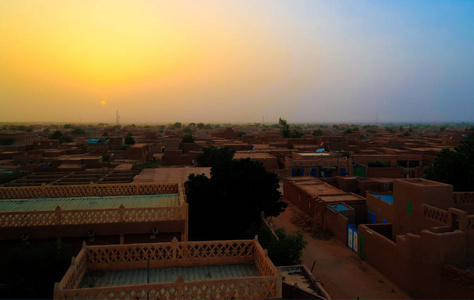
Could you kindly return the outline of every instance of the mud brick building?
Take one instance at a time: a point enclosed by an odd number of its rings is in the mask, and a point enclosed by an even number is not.
[[[172,183],[139,183],[135,184],[102,184],[18,187],[0,187],[0,244],[3,251],[21,242],[38,243],[49,240],[60,238],[71,247],[71,252],[76,253],[80,249],[83,241],[93,244],[105,244],[170,241],[174,238],[183,241],[188,240],[188,209],[182,184]]]

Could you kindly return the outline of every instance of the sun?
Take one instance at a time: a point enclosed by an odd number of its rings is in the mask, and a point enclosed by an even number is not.
[[[106,105],[106,101],[101,101],[101,105],[104,106]]]

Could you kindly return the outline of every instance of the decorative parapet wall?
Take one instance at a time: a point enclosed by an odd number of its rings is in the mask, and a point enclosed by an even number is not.
[[[444,224],[448,225],[449,217],[449,212],[426,204],[424,206],[423,204],[424,213],[424,217],[430,220],[436,221]]]
[[[453,194],[453,198],[454,204],[474,204],[474,192],[454,192]]]
[[[474,233],[474,215],[470,215],[468,218],[468,230],[473,231]]]
[[[256,240],[217,241],[201,242],[179,242],[175,239],[170,243],[137,244],[102,246],[84,246],[60,282],[55,284],[54,299],[133,299],[137,298],[162,299],[224,299],[229,298],[250,299],[281,298],[281,276],[260,245]],[[148,263],[150,268],[173,267],[185,267],[210,265],[240,264],[254,262],[261,276],[206,280],[184,281],[180,275],[175,282],[142,284],[121,286],[89,288],[78,288],[86,270],[98,270],[107,271],[137,269],[146,268]]]
[[[47,226],[54,225],[71,225],[94,224],[117,223],[129,223],[142,222],[165,221],[186,220],[187,214],[187,204],[183,203],[180,207],[157,207],[135,208],[125,208],[122,204],[119,208],[101,209],[64,210],[59,207],[52,211],[26,211],[0,212],[0,228],[5,227]]]
[[[184,192],[184,188],[182,184],[174,183],[166,183],[164,184],[118,184],[55,186],[27,187],[0,187],[0,198],[8,199],[42,197],[54,198],[57,197],[113,196],[159,194],[178,194],[179,206],[161,207],[153,207],[127,208],[122,205],[118,208],[63,210],[58,205],[55,210],[33,211],[20,211],[0,212],[0,228],[13,227],[92,224],[125,223],[185,220],[187,223],[187,205]]]
[[[177,194],[183,188],[177,183],[134,183],[130,184],[100,184],[78,185],[66,185],[50,186],[45,185],[41,186],[9,187],[0,187],[0,199],[16,199],[39,198],[77,197],[96,196],[111,196],[134,195],[163,194]]]

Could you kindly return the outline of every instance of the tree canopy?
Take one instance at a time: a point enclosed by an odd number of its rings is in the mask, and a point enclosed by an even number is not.
[[[268,253],[272,261],[275,265],[282,266],[301,264],[301,260],[302,252],[308,242],[305,240],[303,235],[301,231],[298,231],[288,234],[284,228],[279,228],[275,230],[276,237],[277,235],[279,241],[272,242],[268,247]]]
[[[321,136],[323,135],[323,131],[319,129],[317,129],[313,131],[312,135],[315,136]]]
[[[300,138],[304,135],[303,133],[296,130],[291,131],[290,129],[291,125],[284,119],[280,119],[280,124],[281,126],[280,131],[282,135],[283,138]]]
[[[234,158],[235,150],[229,147],[217,148],[213,146],[203,148],[203,153],[197,156],[196,159],[198,166],[203,167],[211,167],[220,162],[230,162]]]
[[[278,266],[296,265],[301,263],[302,252],[307,243],[301,231],[298,231],[288,234],[284,228],[277,228],[274,233],[277,239],[274,238],[272,232],[268,226],[262,226],[257,232],[259,242],[263,248],[268,250],[268,254],[273,263]],[[250,239],[253,236],[249,236]]]
[[[52,135],[49,136],[49,139],[58,139],[62,136],[62,132],[59,130],[55,130],[57,131],[54,131]]]
[[[184,135],[181,141],[181,143],[194,143],[195,140],[193,136],[191,135],[193,134],[187,134],[185,135]]]
[[[262,211],[265,217],[272,216],[277,216],[284,211],[287,204],[281,201],[281,194],[278,190],[279,182],[276,174],[267,172],[261,163],[252,161],[249,158],[216,164],[211,169],[211,178],[207,178],[204,174],[198,175],[191,174],[186,184],[187,190],[187,198],[189,206],[190,224],[191,235],[196,235],[201,239],[234,239],[243,238],[250,229],[258,224]]]
[[[68,143],[73,142],[73,138],[71,136],[63,135],[60,138],[59,136],[59,141],[61,144],[64,143]]]
[[[133,137],[132,138],[132,133],[129,132],[125,137],[124,143],[127,145],[131,145],[135,144],[135,141]]]
[[[79,127],[75,128],[74,128],[71,133],[74,134],[84,134],[86,133],[85,130]]]
[[[183,132],[188,134],[192,134],[192,130],[188,127],[185,127],[183,130]]]
[[[181,128],[182,124],[181,122],[176,122],[169,127],[171,129],[177,129]]]
[[[447,148],[443,149],[437,156],[427,170],[425,170],[424,177],[427,179],[441,182],[453,185],[453,189],[456,191],[474,191],[474,133],[470,133],[460,144],[459,146],[454,148],[454,151]]]

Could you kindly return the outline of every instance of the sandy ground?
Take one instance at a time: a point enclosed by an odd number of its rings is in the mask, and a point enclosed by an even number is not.
[[[360,259],[359,255],[354,252],[337,240],[333,238],[329,240],[319,240],[312,238],[310,233],[304,233],[306,239],[308,243],[303,253],[303,263],[311,270],[314,261],[316,262],[313,273],[318,280],[322,280],[325,288],[333,299],[377,299],[411,299],[408,295],[366,262]],[[297,208],[290,203],[285,212],[278,217],[271,220],[271,226],[275,228],[283,227],[289,232],[301,229],[291,223],[291,218],[303,213]]]

